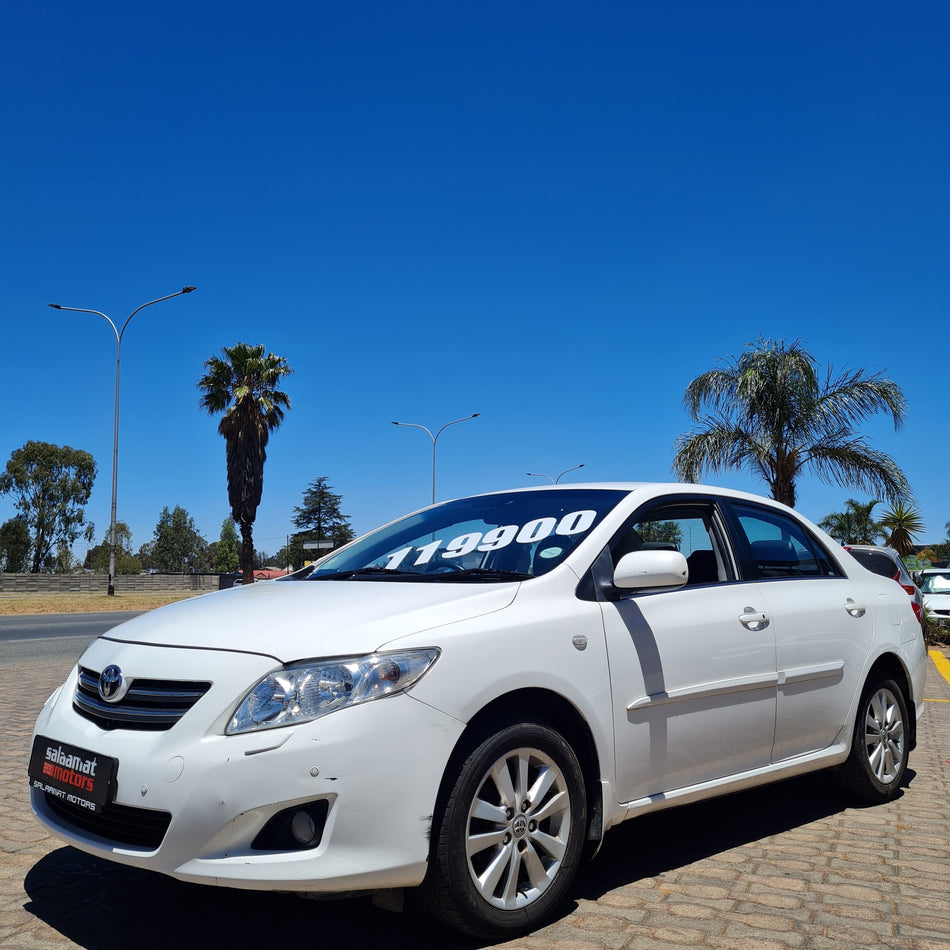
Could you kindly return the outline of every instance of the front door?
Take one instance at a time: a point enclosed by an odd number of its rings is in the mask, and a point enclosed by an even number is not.
[[[602,605],[608,653],[615,730],[616,776],[619,801],[628,802],[648,798],[769,765],[774,734],[777,678],[773,632],[758,583],[737,581],[714,504],[659,505],[644,514],[615,545],[614,558],[643,546],[674,547],[686,556],[691,576],[685,588],[633,594]]]

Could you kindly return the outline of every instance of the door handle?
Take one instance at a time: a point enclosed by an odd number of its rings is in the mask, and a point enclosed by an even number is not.
[[[845,603],[845,609],[852,617],[859,618],[863,617],[866,612],[866,606],[861,603],[853,601],[852,599],[848,598]]]
[[[757,631],[765,629],[769,625],[770,619],[767,613],[756,611],[751,607],[745,607],[744,612],[740,615],[739,620],[742,625],[753,631]]]

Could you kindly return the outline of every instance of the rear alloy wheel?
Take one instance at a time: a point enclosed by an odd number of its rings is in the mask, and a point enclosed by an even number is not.
[[[842,769],[841,775],[845,785],[854,796],[863,802],[878,803],[889,801],[897,795],[907,767],[908,753],[907,705],[901,687],[892,679],[885,677],[869,681],[862,694],[854,729],[851,752]]]
[[[583,849],[587,806],[583,775],[575,753],[561,735],[544,725],[526,723],[513,725],[482,741],[464,762],[435,831],[436,838],[422,895],[428,908],[454,928],[482,938],[505,938],[535,928],[561,903],[576,872]]]

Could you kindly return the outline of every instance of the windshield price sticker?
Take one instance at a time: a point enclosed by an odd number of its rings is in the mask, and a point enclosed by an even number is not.
[[[513,543],[532,544],[552,536],[574,536],[588,531],[596,519],[598,513],[593,510],[582,510],[566,514],[559,519],[550,516],[534,519],[522,525],[507,525],[493,528],[485,532],[471,532],[460,535],[447,542],[443,539],[435,539],[419,547],[409,546],[387,555],[388,563],[384,566],[389,570],[397,570],[404,562],[417,566],[427,565],[442,548],[440,558],[449,559],[460,558],[475,551],[490,552],[502,549]],[[415,559],[410,562],[406,560],[413,552],[417,552]]]
[[[70,804],[98,813],[108,801],[114,781],[118,760],[38,735],[34,742],[28,772],[32,787]]]

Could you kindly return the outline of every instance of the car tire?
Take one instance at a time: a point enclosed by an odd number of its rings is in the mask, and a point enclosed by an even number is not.
[[[863,690],[857,712],[849,757],[840,770],[840,777],[846,790],[859,802],[876,804],[892,800],[899,792],[908,762],[910,734],[906,700],[901,686],[889,676],[880,676],[869,679]]]
[[[465,759],[434,822],[429,869],[420,894],[424,908],[454,929],[482,939],[510,938],[540,926],[563,901],[575,875],[583,853],[587,810],[586,788],[582,768],[572,748],[558,732],[543,724],[523,723],[510,725],[480,741]]]

